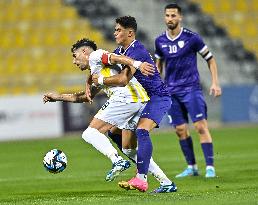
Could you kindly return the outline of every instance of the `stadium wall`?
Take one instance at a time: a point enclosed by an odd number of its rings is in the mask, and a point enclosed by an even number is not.
[[[94,116],[107,99],[104,94],[100,94],[94,98],[94,104],[82,103],[64,103],[60,102],[43,104],[42,95],[33,95],[5,96],[0,96],[0,141],[30,139],[45,138],[58,137],[62,136],[66,133],[85,130]]]
[[[7,140],[11,140],[33,138],[57,137],[63,135],[62,114],[60,103],[47,104],[43,104],[41,95],[30,96],[22,95],[20,96],[4,96],[0,97],[0,141]]]
[[[228,123],[257,123],[258,121],[258,84],[254,84],[252,85],[234,85],[224,86],[223,89],[223,93],[221,101],[222,101],[222,111],[221,109],[222,117],[222,121]]]

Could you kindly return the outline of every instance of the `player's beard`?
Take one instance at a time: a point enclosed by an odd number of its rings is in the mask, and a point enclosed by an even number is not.
[[[169,30],[173,30],[177,28],[179,24],[179,22],[174,22],[176,23],[167,23],[167,27]]]

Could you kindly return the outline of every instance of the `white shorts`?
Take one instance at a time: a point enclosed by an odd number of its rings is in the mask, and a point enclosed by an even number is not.
[[[134,131],[136,129],[141,113],[144,108],[146,104],[146,103],[137,102],[133,103],[129,103],[116,101],[112,100],[108,100],[102,107],[94,117],[108,123],[117,127],[120,129],[125,129]]]

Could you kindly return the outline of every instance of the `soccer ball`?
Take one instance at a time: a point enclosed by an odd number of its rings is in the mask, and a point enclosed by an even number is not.
[[[53,149],[46,153],[46,154],[43,160],[43,164],[46,170],[50,172],[55,174],[61,172],[66,168],[67,164],[67,158],[65,154],[65,153],[60,150],[56,149]]]

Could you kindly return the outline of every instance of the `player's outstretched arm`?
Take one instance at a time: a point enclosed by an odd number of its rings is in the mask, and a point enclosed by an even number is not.
[[[93,102],[92,98],[91,94],[92,96],[91,92],[92,78],[91,74],[86,80],[85,87],[85,91],[86,101],[87,99],[90,104]]]
[[[54,102],[59,101],[68,102],[79,103],[88,102],[84,91],[81,91],[81,92],[70,94],[64,94],[52,93],[48,93],[43,96],[43,100],[44,104],[48,102]]]
[[[107,77],[100,76],[95,74],[92,77],[92,79],[95,85],[99,85],[116,86],[126,86],[129,82],[133,76],[133,75],[130,68],[128,67],[127,67],[120,72],[122,73],[113,76]],[[133,67],[132,69],[134,69]]]
[[[147,76],[150,75],[154,75],[155,71],[154,65],[151,64],[146,62],[136,61],[131,58],[127,57],[128,56],[117,55],[113,53],[109,54],[108,53],[107,59],[108,57],[108,63],[111,64],[121,64],[129,66],[134,68],[140,70],[142,74]],[[134,72],[137,70],[131,70],[131,71],[134,75]]]

